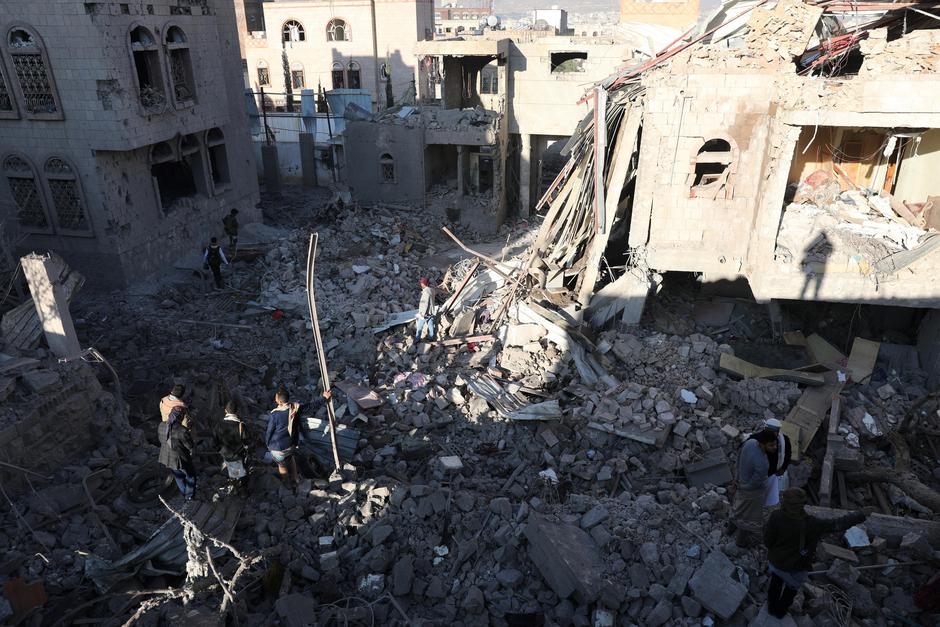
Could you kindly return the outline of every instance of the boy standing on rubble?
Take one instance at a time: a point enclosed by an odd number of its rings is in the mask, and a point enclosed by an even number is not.
[[[856,511],[836,519],[828,520],[815,517],[807,513],[804,508],[808,500],[805,492],[798,488],[784,490],[781,494],[781,507],[772,513],[764,530],[764,542],[768,551],[769,570],[771,575],[768,597],[768,612],[779,620],[786,616],[791,603],[808,577],[808,573],[816,554],[817,543],[823,535],[843,531],[864,521],[868,517],[864,512]]]
[[[177,384],[172,387],[170,393],[166,396],[161,398],[159,405],[159,409],[161,416],[162,422],[166,422],[172,410],[177,407],[181,407],[186,409],[186,405],[182,398],[185,393],[185,386]]]
[[[265,443],[277,467],[280,478],[285,481],[289,477],[295,485],[299,480],[296,460],[294,457],[299,440],[300,429],[298,423],[299,415],[302,407],[300,403],[291,403],[288,391],[284,388],[278,388],[275,397],[276,407],[271,411],[265,437]],[[314,399],[305,409],[311,412],[315,412],[325,405],[326,401],[331,398],[331,391],[327,390],[323,392],[321,397]]]
[[[225,256],[224,252],[218,243],[217,238],[212,237],[209,245],[204,252],[204,263],[207,268],[211,269],[217,289],[221,289],[223,285],[221,273],[221,264],[228,265],[228,261]]]
[[[225,233],[228,237],[230,246],[234,251],[237,247],[238,237],[238,229],[239,227],[237,218],[238,210],[233,208],[222,220]]]
[[[415,338],[416,342],[420,342],[423,329],[427,327],[429,340],[434,340],[434,316],[436,312],[435,300],[435,291],[430,285],[428,277],[423,277],[418,281],[422,289],[419,303],[416,321],[416,334]]]
[[[736,544],[744,549],[758,542],[763,520],[763,508],[768,480],[769,462],[769,454],[777,449],[777,436],[772,431],[765,429],[753,436],[742,445],[739,455],[737,467],[737,486],[732,511],[732,520],[728,531],[736,530]]]
[[[219,445],[224,467],[230,480],[231,490],[238,490],[244,493],[247,486],[248,477],[247,468],[247,431],[244,424],[236,413],[237,408],[234,401],[229,401],[225,407],[225,414],[217,429],[216,438]]]
[[[162,421],[158,427],[158,437],[160,444],[159,462],[167,467],[173,475],[181,493],[186,500],[190,501],[194,499],[196,486],[195,451],[195,443],[191,432],[192,420],[185,406],[177,406],[172,409],[166,421]]]

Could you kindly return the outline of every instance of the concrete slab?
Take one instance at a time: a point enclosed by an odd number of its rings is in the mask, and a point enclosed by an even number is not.
[[[720,551],[713,551],[689,581],[689,586],[693,593],[694,598],[707,609],[725,621],[729,620],[731,616],[735,613],[747,594],[747,590],[744,585],[729,576],[736,570],[730,560]]]
[[[559,598],[564,599],[573,596],[581,603],[589,603],[595,600],[601,592],[604,583],[603,574],[603,562],[597,548],[590,535],[578,527],[550,522],[534,515],[529,520],[524,532],[529,544],[528,555],[545,580]]]

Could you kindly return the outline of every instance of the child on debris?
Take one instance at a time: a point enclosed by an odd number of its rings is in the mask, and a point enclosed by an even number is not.
[[[178,384],[173,386],[170,392],[167,396],[161,398],[159,405],[159,409],[161,416],[162,422],[166,422],[172,410],[177,407],[187,408],[182,398],[185,393],[185,386]]]
[[[223,285],[221,273],[221,266],[223,262],[227,266],[229,263],[222,249],[218,243],[217,238],[212,237],[209,245],[204,252],[204,263],[207,268],[211,269],[217,289],[221,289]]]
[[[415,338],[416,342],[420,341],[423,329],[427,327],[429,340],[434,340],[434,316],[436,312],[435,300],[435,290],[430,285],[428,277],[423,277],[418,281],[422,289],[416,319],[416,334]]]
[[[728,531],[736,530],[736,544],[744,549],[758,542],[763,519],[763,508],[768,480],[769,455],[777,449],[777,438],[775,432],[765,429],[753,436],[742,445],[738,459],[737,472],[737,486],[732,511],[732,521]]]
[[[238,233],[238,229],[239,227],[237,218],[238,210],[233,208],[227,216],[222,219],[224,230],[229,240],[229,244],[232,249],[237,249]]]
[[[300,429],[297,421],[302,407],[300,403],[289,403],[289,392],[284,388],[279,388],[275,396],[276,408],[271,410],[265,437],[265,444],[278,468],[278,473],[282,480],[286,480],[289,476],[293,483],[297,483],[299,479],[296,460],[294,456],[299,440]],[[317,398],[306,406],[306,411],[315,412],[325,405],[326,401],[331,398],[331,390],[323,391],[321,398]]]
[[[233,491],[237,490],[244,493],[247,487],[248,476],[247,467],[247,431],[244,424],[236,413],[237,408],[234,401],[229,401],[225,407],[225,415],[217,428],[216,437],[223,460],[223,466],[226,471],[230,481],[230,489]]]
[[[780,620],[787,615],[789,607],[799,590],[808,578],[808,572],[816,553],[817,543],[823,535],[843,531],[864,521],[868,517],[864,512],[856,511],[836,519],[828,520],[815,517],[807,513],[804,508],[808,500],[806,493],[802,489],[792,488],[781,492],[781,506],[771,514],[764,531],[764,542],[768,551],[769,570],[771,575],[768,597],[768,612]]]
[[[166,421],[162,421],[158,427],[158,437],[160,444],[159,462],[168,468],[173,475],[181,493],[186,500],[191,502],[194,498],[196,486],[195,449],[195,443],[191,432],[192,420],[188,411],[184,406],[177,406],[172,409]]]

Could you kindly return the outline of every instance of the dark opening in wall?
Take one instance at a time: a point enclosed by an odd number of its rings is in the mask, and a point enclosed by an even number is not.
[[[588,57],[587,52],[558,52],[550,54],[551,72],[556,73],[581,72],[585,71],[585,62]]]
[[[193,170],[188,160],[154,164],[151,169],[151,173],[157,183],[162,209],[169,210],[180,199],[196,196],[198,192]]]
[[[489,157],[479,157],[479,190],[480,194],[489,192],[493,186],[493,160]]]
[[[147,110],[155,110],[162,109],[166,103],[159,51],[155,41],[149,31],[139,26],[131,32],[131,44],[140,96],[141,105]]]
[[[716,180],[727,170],[730,163],[731,147],[727,141],[720,139],[707,140],[698,153],[696,161],[694,185],[706,185]]]

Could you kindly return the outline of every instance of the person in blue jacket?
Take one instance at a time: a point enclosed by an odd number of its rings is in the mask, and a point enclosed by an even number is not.
[[[283,387],[277,390],[275,397],[276,407],[271,410],[265,436],[265,444],[277,466],[279,475],[285,482],[289,476],[293,483],[298,483],[297,463],[294,456],[298,445],[300,432],[298,419],[302,408],[310,412],[317,412],[331,397],[331,391],[324,391],[321,397],[314,400],[305,407],[299,403],[290,402],[289,392]]]

